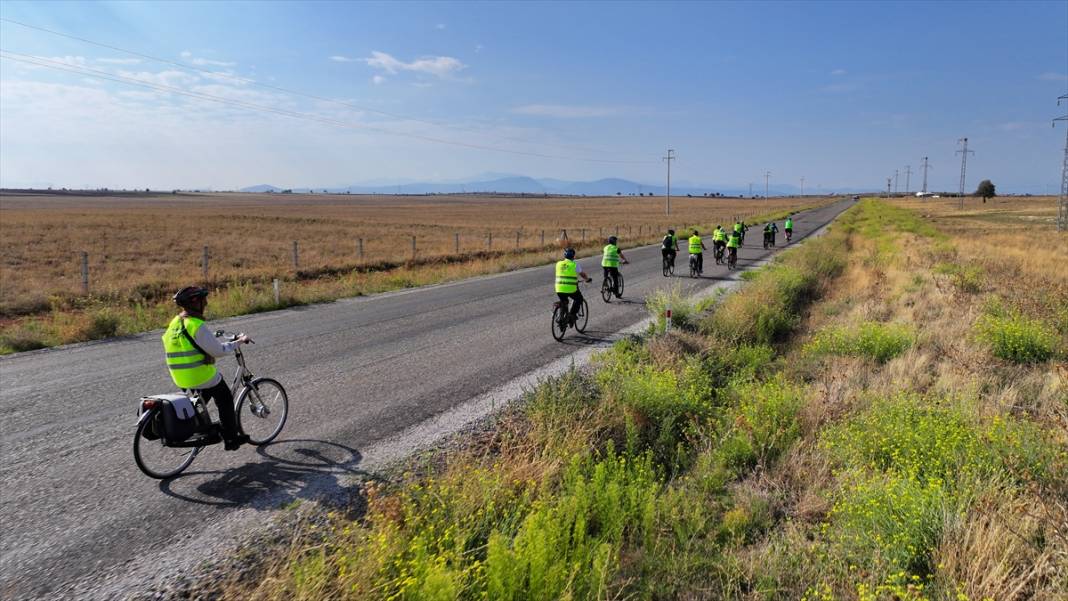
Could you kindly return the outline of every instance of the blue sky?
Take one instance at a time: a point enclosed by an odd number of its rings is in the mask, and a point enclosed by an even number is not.
[[[11,59],[0,60],[0,184],[13,185],[234,188],[260,183],[288,186],[463,179],[491,172],[586,180],[612,176],[660,184],[666,148],[677,150],[673,181],[743,186],[770,169],[772,184],[806,182],[806,191],[832,187],[881,188],[895,170],[913,169],[911,189],[918,189],[921,157],[931,157],[930,188],[956,190],[959,177],[958,137],[970,139],[968,188],[989,177],[1003,190],[1039,193],[1058,189],[1065,134],[1049,121],[1068,110],[1055,99],[1068,91],[1068,2],[820,3],[281,3],[82,3],[0,2],[0,17],[192,67],[164,63],[1,21],[0,46]]]

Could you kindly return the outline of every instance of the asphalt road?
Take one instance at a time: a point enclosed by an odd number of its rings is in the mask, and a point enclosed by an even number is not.
[[[207,448],[183,476],[161,483],[143,476],[135,467],[131,451],[138,397],[173,390],[164,366],[158,331],[139,336],[0,357],[0,598],[119,598],[146,589],[153,575],[193,565],[211,546],[268,520],[279,507],[339,490],[347,476],[361,470],[361,450],[427,419],[444,413],[500,384],[591,345],[602,345],[647,316],[643,296],[675,282],[691,293],[733,277],[708,257],[703,278],[662,278],[657,246],[629,250],[624,300],[605,305],[599,298],[599,258],[579,260],[596,282],[583,288],[592,312],[586,336],[570,331],[562,344],[550,335],[553,270],[548,266],[440,285],[219,321],[212,325],[252,333],[258,344],[247,348],[247,363],[254,373],[274,377],[286,386],[292,407],[289,422],[276,444],[227,454],[218,446]],[[794,244],[835,218],[850,203],[842,202],[797,216]],[[753,230],[739,256],[741,269],[760,263],[770,254],[759,247],[760,232]],[[680,272],[686,269],[685,250],[676,264]],[[229,376],[233,360],[219,363]]]

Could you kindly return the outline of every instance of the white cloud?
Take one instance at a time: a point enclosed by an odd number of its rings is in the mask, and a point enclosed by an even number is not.
[[[193,56],[193,52],[185,50],[187,51],[181,51],[180,56],[183,58],[189,58]]]
[[[447,77],[456,72],[467,67],[456,58],[444,56],[437,56],[421,57],[411,62],[404,62],[386,53],[373,50],[371,58],[361,59],[371,67],[383,70],[390,74],[395,74],[401,71],[407,71],[432,75],[441,78]]]
[[[236,62],[220,61],[213,60],[209,59],[200,58],[196,58],[191,61],[193,65],[204,66],[208,66],[231,67],[236,65]]]
[[[140,64],[142,59],[134,58],[100,58],[95,61],[97,62],[106,64],[127,65]]]
[[[837,68],[830,72],[830,75],[835,76],[841,76],[846,74],[847,72],[846,70],[841,68]]]
[[[1062,73],[1052,72],[1045,72],[1036,77],[1040,80],[1047,81],[1068,81],[1068,76]]]
[[[379,85],[386,81],[386,77],[377,74],[372,77],[372,81],[375,85]]]
[[[439,30],[444,30],[447,28],[446,24],[442,23],[439,23],[435,25],[435,28]]]
[[[344,63],[353,62],[357,62],[359,59],[350,58],[345,56],[339,55],[333,55],[327,58],[331,61]]]
[[[515,114],[564,118],[584,118],[616,116],[628,111],[621,107],[603,106],[556,105],[542,104],[531,104],[512,108],[511,112]]]
[[[123,77],[140,80],[148,83],[172,87],[180,87],[196,83],[200,80],[198,76],[184,71],[172,70],[166,70],[158,72],[137,72],[120,70],[117,74]]]
[[[483,44],[480,43],[475,45],[475,51],[476,53],[480,53],[484,48]]]

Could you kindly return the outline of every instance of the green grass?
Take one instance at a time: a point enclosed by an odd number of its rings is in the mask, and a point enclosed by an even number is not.
[[[805,352],[817,355],[864,357],[880,363],[884,363],[906,351],[914,342],[915,336],[910,327],[900,324],[886,324],[871,322],[866,322],[852,327],[831,327],[817,333],[813,340],[804,347]]]
[[[964,266],[953,263],[937,263],[932,271],[937,274],[948,276],[952,284],[959,290],[966,293],[975,294],[981,292],[984,286],[984,274],[983,269],[977,266]]]
[[[1054,328],[1039,320],[1029,318],[1016,312],[1003,315],[985,314],[977,321],[976,328],[978,338],[988,346],[993,354],[998,358],[1017,363],[1035,363],[1047,361],[1056,356],[1058,348],[1058,337]]]

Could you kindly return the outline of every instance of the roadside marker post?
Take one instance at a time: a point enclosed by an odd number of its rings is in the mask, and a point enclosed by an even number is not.
[[[82,285],[83,293],[87,295],[89,294],[89,273],[88,254],[86,251],[82,251],[81,255],[82,271]]]
[[[672,324],[672,311],[670,306],[667,306],[665,312],[665,332],[671,330]]]

